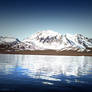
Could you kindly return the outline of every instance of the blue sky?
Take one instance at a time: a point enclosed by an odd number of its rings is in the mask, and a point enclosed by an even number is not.
[[[22,40],[24,38],[28,37],[32,34],[38,31],[47,30],[49,29],[52,30],[56,31],[62,34],[68,33],[73,34],[77,33],[82,34],[88,37],[92,38],[92,0],[0,0],[0,35],[3,36],[11,36],[16,37]]]

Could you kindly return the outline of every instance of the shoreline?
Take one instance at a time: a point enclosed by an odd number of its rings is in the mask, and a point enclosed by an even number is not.
[[[63,51],[49,50],[30,50],[32,51],[28,50],[14,51],[0,50],[0,54],[16,54],[29,55],[48,55],[61,56],[92,56],[92,51],[88,52],[84,52],[70,51]]]

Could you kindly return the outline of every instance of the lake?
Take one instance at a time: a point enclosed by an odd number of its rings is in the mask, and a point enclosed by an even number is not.
[[[39,55],[20,55],[14,54],[16,55],[4,54],[0,54],[0,91],[6,92],[4,91],[11,92],[83,92],[92,92],[92,57],[88,56],[57,56]]]

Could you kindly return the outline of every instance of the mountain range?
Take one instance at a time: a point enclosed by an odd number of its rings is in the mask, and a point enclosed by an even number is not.
[[[5,52],[10,53],[21,53],[22,55],[22,52],[26,54],[32,54],[32,53],[36,54],[34,53],[39,54],[58,54],[62,55],[62,52],[64,55],[64,51],[66,56],[67,52],[69,54],[70,52],[70,55],[74,53],[78,54],[77,55],[79,54],[80,56],[79,52],[80,53],[82,54],[80,55],[87,55],[83,53],[87,53],[88,54],[89,52],[91,56],[92,52],[92,39],[86,37],[80,34],[70,35],[72,34],[67,34],[63,35],[57,32],[56,32],[49,30],[48,31],[44,31],[38,32],[34,34],[33,34],[29,37],[23,40],[24,41],[19,41],[19,39],[11,37],[2,37],[1,35],[0,40],[0,52],[3,53],[1,52],[7,53]]]

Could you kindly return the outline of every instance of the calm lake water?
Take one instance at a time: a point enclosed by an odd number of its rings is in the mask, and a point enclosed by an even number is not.
[[[14,55],[4,54],[0,54],[0,91],[19,92],[81,92],[83,91],[88,92],[92,92],[92,57],[86,56],[54,56],[36,55]]]

